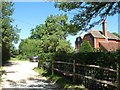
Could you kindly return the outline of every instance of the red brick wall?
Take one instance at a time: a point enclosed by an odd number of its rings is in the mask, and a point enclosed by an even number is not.
[[[94,39],[92,35],[90,34],[86,34],[83,39],[84,40],[90,41],[89,42],[93,48],[94,46]]]
[[[96,38],[96,48],[99,48],[99,42],[106,41],[104,38]],[[114,40],[108,40],[108,42],[112,42],[115,43],[119,41]]]
[[[84,40],[90,41],[88,42],[90,43],[92,47],[97,49],[100,48],[99,43],[100,42],[106,41],[106,39],[104,38],[95,38],[95,42],[94,39],[94,37],[90,34],[86,34],[83,39]],[[76,45],[76,49],[79,49],[80,48],[80,44],[83,42],[78,43],[77,41]],[[120,41],[112,40],[109,39],[108,42],[120,42]],[[95,43],[97,44],[94,44]]]
[[[103,38],[96,38],[96,48],[99,48],[99,42],[104,41],[106,40]]]

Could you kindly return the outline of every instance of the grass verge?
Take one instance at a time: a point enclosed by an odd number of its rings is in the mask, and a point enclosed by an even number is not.
[[[2,65],[1,67],[0,65],[0,72],[3,68]]]
[[[71,82],[64,78],[58,75],[54,75],[56,74],[52,75],[48,72],[47,71],[42,69],[43,68],[35,68],[34,70],[41,76],[46,77],[48,81],[52,82],[58,85],[62,88],[65,89],[69,89],[82,90],[86,90],[84,86],[82,85],[76,85],[72,82]]]
[[[2,81],[2,77],[1,79],[3,67],[1,65],[0,67],[0,82]]]

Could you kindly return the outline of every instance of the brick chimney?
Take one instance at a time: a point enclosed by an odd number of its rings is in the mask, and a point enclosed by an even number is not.
[[[103,33],[103,34],[107,39],[107,23],[105,18],[102,23]]]

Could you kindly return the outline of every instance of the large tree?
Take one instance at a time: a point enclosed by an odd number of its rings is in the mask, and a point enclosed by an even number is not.
[[[60,2],[55,4],[55,7],[61,9],[59,10],[64,10],[65,12],[69,11],[70,12],[71,10],[71,13],[74,13],[74,16],[72,20],[70,21],[72,26],[77,28],[79,30],[73,30],[73,32],[77,32],[81,30],[85,31],[91,28],[100,23],[101,23],[101,21],[109,16],[112,16],[118,13],[120,13],[120,1],[116,2]],[[95,20],[93,23],[92,20],[95,19]],[[96,21],[96,18],[100,18],[98,19]]]
[[[67,23],[67,19],[68,19],[66,15],[65,15],[59,14],[61,15],[54,15],[56,16],[52,15],[48,16],[45,22],[45,24],[39,25],[37,25],[35,29],[32,29],[32,32],[30,38],[35,38],[33,39],[37,38],[42,40],[40,41],[43,41],[41,47],[41,49],[42,47],[45,53],[51,52],[55,52],[59,50],[58,48],[61,48],[58,46],[63,44],[63,47],[61,45],[62,49],[64,47],[65,48],[61,50],[70,51],[69,50],[70,50],[71,46],[70,48],[70,44],[66,39],[67,35],[68,37],[69,32],[69,28],[66,26],[70,25]],[[66,48],[67,46],[68,48]],[[68,50],[66,49],[70,49]]]
[[[31,34],[29,38],[25,40],[21,40],[23,41],[21,42],[19,47],[21,54],[23,54],[27,56],[31,55],[35,55],[35,51],[37,55],[38,54],[45,53],[47,54],[49,53],[62,52],[72,52],[72,47],[70,46],[70,42],[66,40],[66,36],[67,37],[69,33],[69,29],[67,27],[68,23],[67,22],[67,16],[65,15],[59,14],[61,15],[54,15],[56,16],[52,15],[48,16],[45,22],[45,24],[41,24],[36,26],[35,28],[31,30]],[[30,55],[30,51],[32,52]]]
[[[13,22],[13,19],[11,17],[13,13],[14,9],[13,7],[13,3],[12,2],[2,1],[0,2],[2,6],[0,20],[2,23],[1,22],[1,27],[2,41],[1,39],[2,43],[2,64],[6,63],[10,58],[11,53],[10,52],[12,46],[13,48],[13,44],[11,43],[17,43],[17,42],[19,39],[19,33],[18,35],[19,30],[16,25],[14,28],[11,23]]]

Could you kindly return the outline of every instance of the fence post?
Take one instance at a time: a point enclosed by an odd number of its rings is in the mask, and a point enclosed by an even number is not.
[[[54,61],[52,59],[52,75],[54,75]]]
[[[75,68],[75,60],[73,60],[73,82],[75,82],[75,71],[76,73]]]
[[[117,65],[117,90],[120,90],[120,66],[118,62]]]

